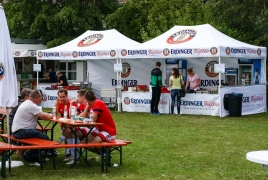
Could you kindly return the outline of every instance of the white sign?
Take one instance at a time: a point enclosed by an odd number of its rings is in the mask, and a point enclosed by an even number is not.
[[[264,84],[260,85],[242,86],[229,87],[225,87],[221,88],[221,99],[223,99],[223,98],[225,94],[231,94],[232,92],[239,93],[243,94],[242,101],[242,110],[241,114],[244,115],[246,115],[260,113],[266,112],[266,85]],[[229,111],[224,109],[223,102],[222,100],[221,104],[222,104],[221,113],[221,117],[227,116],[229,115]]]
[[[122,72],[122,64],[114,64],[114,72]]]
[[[214,72],[217,73],[225,73],[225,64],[214,64]]]
[[[123,111],[132,112],[150,112],[151,94],[150,92],[122,92],[122,109]],[[160,113],[162,113],[169,114],[169,110],[170,104],[169,99],[170,101],[170,94],[168,93],[162,93],[161,95],[159,104],[158,109]]]
[[[36,71],[41,72],[41,64],[33,64],[33,71]]]

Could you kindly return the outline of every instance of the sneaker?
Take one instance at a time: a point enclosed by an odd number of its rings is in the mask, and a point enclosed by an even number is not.
[[[59,155],[59,152],[55,149],[54,148],[53,154],[55,155]]]
[[[72,158],[71,154],[65,154],[65,156],[63,160],[64,161],[70,161],[70,158]]]
[[[29,164],[35,166],[40,166],[40,163],[36,162],[32,163]]]
[[[70,161],[65,164],[70,165],[74,164],[75,160],[74,162],[74,159],[71,159]],[[76,163],[79,163],[79,160],[77,160]]]
[[[150,115],[154,115],[155,113],[154,112],[150,112]]]
[[[159,113],[155,113],[155,115],[162,115],[162,114],[158,112]]]
[[[53,150],[48,150],[47,152],[47,156],[55,156],[59,154],[56,149],[51,149]]]

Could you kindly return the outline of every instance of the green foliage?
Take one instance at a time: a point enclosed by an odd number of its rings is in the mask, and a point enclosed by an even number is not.
[[[71,0],[43,1],[21,0],[23,1],[9,0],[4,6],[8,21],[11,37],[16,38],[23,38],[42,39],[45,43],[47,47],[53,47],[64,43],[71,40],[85,32],[87,30],[103,30],[105,25],[104,22],[104,18],[109,14],[115,11],[120,6],[117,0]]]

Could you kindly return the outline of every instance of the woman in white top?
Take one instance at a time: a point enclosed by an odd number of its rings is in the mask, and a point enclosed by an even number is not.
[[[173,116],[174,111],[175,97],[177,97],[177,106],[178,116],[180,116],[180,101],[181,97],[180,96],[180,92],[182,89],[182,85],[184,85],[184,82],[182,77],[179,73],[178,69],[177,68],[173,68],[172,71],[172,76],[170,77],[169,84],[171,87],[171,97],[172,101],[171,106],[171,113]]]

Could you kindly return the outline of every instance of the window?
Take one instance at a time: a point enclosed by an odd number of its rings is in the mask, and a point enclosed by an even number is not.
[[[61,72],[65,75],[66,75],[66,76],[68,80],[76,80],[76,62],[70,62],[66,61],[68,62],[64,61],[66,62],[61,61],[60,64],[60,68],[59,68]]]

